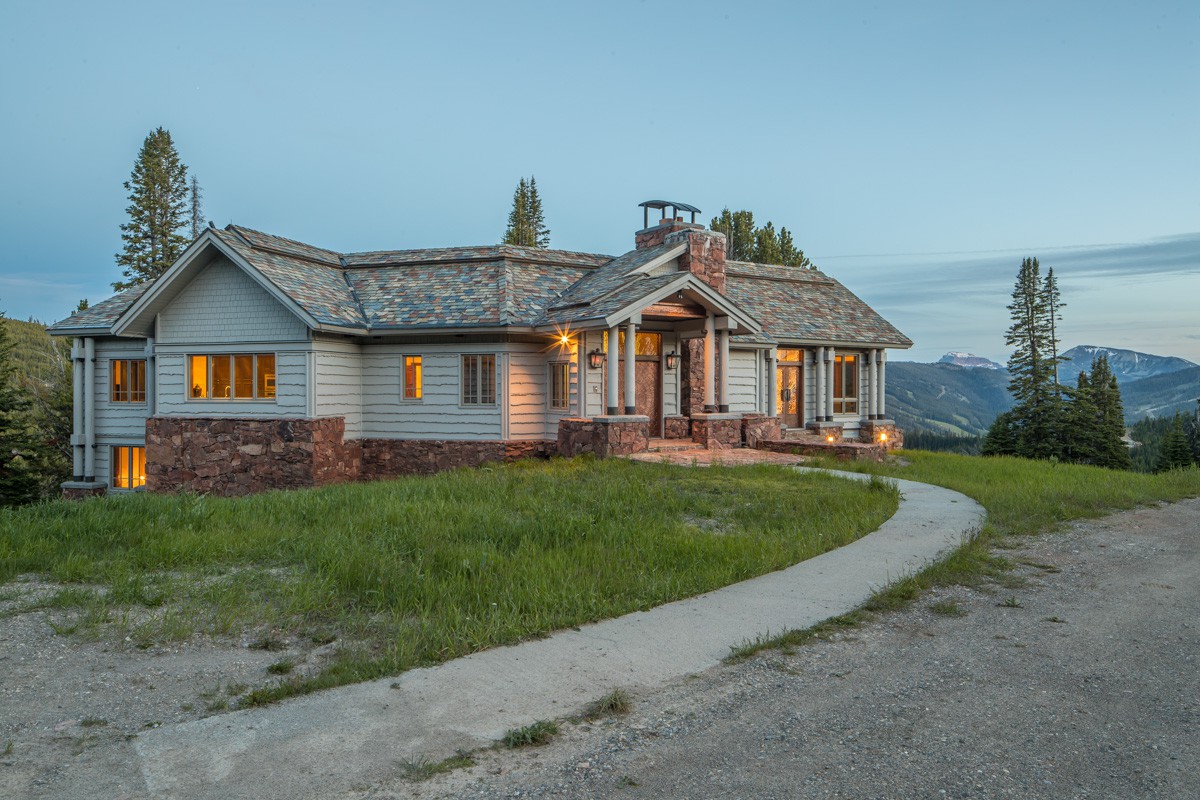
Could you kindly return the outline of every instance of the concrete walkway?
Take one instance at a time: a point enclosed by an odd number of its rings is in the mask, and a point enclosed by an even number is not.
[[[804,628],[859,607],[875,590],[917,570],[959,544],[983,523],[984,509],[966,496],[935,486],[900,480],[901,508],[880,529],[851,544],[789,568],[690,599],[554,635],[546,639],[485,651],[434,667],[291,700],[277,706],[239,711],[140,734],[135,744],[149,795],[159,798],[323,798],[397,775],[404,763],[425,758],[433,763],[461,750],[488,746],[510,729],[539,720],[573,715],[614,688],[643,692],[717,665],[733,647],[757,636]],[[851,479],[868,479],[864,475],[837,473]]]

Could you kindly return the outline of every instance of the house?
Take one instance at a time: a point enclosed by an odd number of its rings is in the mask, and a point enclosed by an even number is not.
[[[724,236],[695,223],[696,208],[666,201],[647,201],[634,249],[620,256],[498,246],[350,253],[339,253],[234,225],[206,230],[160,278],[117,295],[50,327],[51,334],[74,337],[74,479],[63,487],[70,496],[143,489],[231,494],[424,472],[535,455],[593,453],[604,456],[645,450],[652,438],[689,438],[706,448],[753,445],[805,429],[822,440],[899,441],[884,402],[886,351],[912,342],[833,278],[815,270],[728,261]],[[649,210],[667,212],[650,226]]]

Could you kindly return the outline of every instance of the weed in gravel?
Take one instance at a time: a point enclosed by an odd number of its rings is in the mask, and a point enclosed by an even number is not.
[[[281,651],[286,649],[286,643],[279,639],[269,635],[258,638],[247,645],[249,649],[261,650],[271,652]]]
[[[13,754],[15,745],[14,740],[9,739],[7,742],[3,752],[5,756]]]
[[[784,650],[802,645],[815,639],[825,640],[831,638],[836,633],[855,628],[872,617],[869,612],[861,610],[831,618],[810,628],[802,630],[788,630],[775,636],[769,634],[757,636],[754,640],[746,640],[740,645],[730,647],[730,653],[722,660],[726,663],[737,663],[745,660],[764,650]]]
[[[216,712],[228,710],[229,706],[228,698],[221,697],[209,701],[206,705],[206,710],[210,712]]]
[[[241,683],[230,683],[226,685],[225,690],[226,695],[231,696],[235,696],[244,692],[248,688],[247,684]]]
[[[1067,624],[1067,620],[1061,618],[1057,616],[1044,617],[1044,621],[1053,623],[1062,624]]]
[[[1026,559],[1019,559],[1019,563],[1028,566],[1041,570],[1044,572],[1053,574],[1062,572],[1061,568],[1051,564],[1041,563]]]
[[[405,778],[411,781],[416,782],[427,780],[437,775],[446,773],[457,769],[468,768],[475,765],[476,761],[470,753],[460,750],[454,755],[437,762],[431,762],[424,758],[413,758],[400,765]]]
[[[541,720],[524,727],[507,731],[501,741],[504,746],[510,749],[545,744],[549,742],[559,731],[557,723],[549,720]]]
[[[284,675],[292,672],[295,666],[295,662],[290,659],[283,659],[267,666],[266,670],[269,674],[276,675]]]
[[[583,717],[588,720],[606,717],[625,715],[632,710],[632,698],[629,693],[618,687],[603,696],[588,706],[585,710]]]
[[[931,612],[942,616],[957,617],[965,616],[968,612],[958,603],[955,600],[949,599],[934,602],[928,607]]]
[[[109,722],[105,719],[92,717],[84,717],[80,722],[80,725],[85,728],[94,727],[107,726]]]
[[[640,786],[640,783],[628,775],[623,775],[617,782],[618,787],[625,788],[634,788]]]
[[[1023,604],[1020,603],[1015,594],[1005,599],[996,605],[999,607],[1008,608],[1023,608]]]

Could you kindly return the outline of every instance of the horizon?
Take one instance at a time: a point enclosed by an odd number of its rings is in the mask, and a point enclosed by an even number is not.
[[[111,295],[128,195],[123,188],[146,133],[163,125],[205,193],[205,219],[240,224],[339,251],[478,245],[500,241],[518,179],[536,175],[554,248],[619,255],[632,247],[644,199],[667,197],[699,206],[705,224],[724,208],[753,210],[757,222],[788,228],[807,255],[915,341],[912,350],[892,350],[892,359],[929,362],[954,349],[1006,362],[1007,303],[1021,258],[1032,255],[1058,274],[1065,303],[1062,340],[1200,360],[1195,297],[1200,297],[1200,13],[1192,4],[966,7],[949,2],[865,11],[805,4],[751,4],[732,13],[725,5],[699,1],[686,9],[625,2],[590,8],[535,2],[497,6],[465,2],[429,7],[318,3],[301,9],[277,1],[246,7],[217,1],[204,16],[145,2],[122,2],[121,13],[84,3],[7,9],[8,46],[0,53],[0,90],[9,113],[0,141],[6,188],[0,197],[0,239],[8,255],[0,272],[0,309],[14,319],[61,320],[85,297],[93,304]]]

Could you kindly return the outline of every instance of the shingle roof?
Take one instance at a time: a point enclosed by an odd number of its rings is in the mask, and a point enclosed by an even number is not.
[[[680,277],[677,271],[655,276],[630,273],[668,254],[677,244],[664,244],[616,256],[514,247],[506,245],[351,253],[344,254],[233,225],[211,233],[319,324],[362,330],[462,327],[533,326],[570,323],[606,317]],[[726,294],[763,325],[763,335],[734,338],[763,344],[786,339],[910,346],[911,341],[835,280],[817,271],[732,261],[727,264]],[[154,284],[148,282],[123,292],[50,327],[56,333],[109,327]]]
[[[756,317],[773,338],[780,340],[826,341],[834,343],[866,343],[910,347],[912,341],[836,280],[816,270],[727,261],[726,293]]]
[[[76,312],[69,317],[49,326],[48,331],[67,333],[74,330],[110,328],[119,316],[151,287],[152,282],[147,282],[127,289],[82,311]]]

